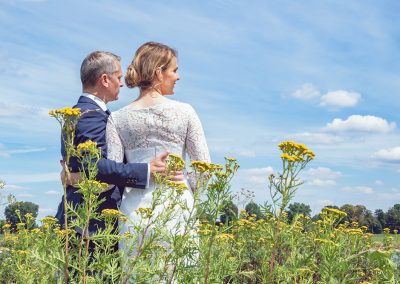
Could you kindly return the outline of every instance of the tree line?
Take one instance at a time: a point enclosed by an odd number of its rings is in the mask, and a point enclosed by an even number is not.
[[[359,226],[365,226],[368,228],[368,232],[376,234],[382,233],[384,228],[389,228],[392,233],[395,230],[400,231],[400,204],[396,204],[385,212],[383,209],[377,209],[373,212],[362,205],[356,205],[346,204],[340,207],[332,205],[324,206],[326,207],[339,209],[348,215],[341,220],[341,223],[348,222],[358,222]],[[313,216],[311,216],[312,211],[309,205],[303,203],[295,202],[289,205],[287,211],[286,209],[288,221],[291,222],[296,215],[301,214],[309,217],[314,221],[321,219],[320,213]],[[267,205],[261,205],[251,201],[244,208],[247,214],[251,215],[255,214],[259,218],[263,218],[266,212],[270,212],[271,208]],[[238,208],[234,203],[226,204],[225,210],[221,216],[221,222],[225,222],[236,218],[240,218]]]
[[[391,231],[396,230],[400,231],[400,204],[396,204],[385,212],[383,209],[377,209],[373,212],[369,210],[363,205],[356,205],[346,204],[340,207],[331,205],[326,207],[339,209],[348,215],[341,220],[342,223],[346,222],[358,222],[359,226],[366,226],[369,232],[376,234],[382,233],[384,228],[389,228]],[[14,227],[20,221],[24,222],[25,214],[30,212],[35,218],[38,213],[39,206],[31,202],[16,201],[7,205],[4,210],[5,220],[0,220],[0,229],[6,222],[10,224]],[[311,217],[311,209],[309,205],[303,203],[295,202],[288,206],[287,213],[288,222],[291,222],[296,215],[301,214],[310,217],[314,221],[320,219],[320,214],[317,214]],[[235,219],[240,218],[237,205],[231,202],[226,205],[224,210],[221,215],[219,222],[225,223]],[[247,214],[251,215],[255,214],[259,218],[263,218],[266,212],[268,212],[272,209],[266,205],[261,205],[251,201],[244,208]],[[17,209],[20,213],[20,218],[16,213]]]

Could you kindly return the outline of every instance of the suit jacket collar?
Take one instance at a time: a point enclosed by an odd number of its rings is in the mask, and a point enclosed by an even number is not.
[[[83,96],[80,96],[78,100],[78,103],[87,103],[92,104],[98,107],[99,107],[97,103],[91,99],[87,97]]]

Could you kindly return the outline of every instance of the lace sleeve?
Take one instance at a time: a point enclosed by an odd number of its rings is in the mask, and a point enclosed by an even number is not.
[[[210,163],[211,161],[209,152],[202,125],[194,109],[190,106],[188,114],[189,114],[186,141],[186,151],[191,161],[194,160],[202,161]],[[192,175],[189,178],[189,183],[192,189],[195,190],[195,179]]]
[[[119,162],[123,162],[124,154],[124,148],[116,127],[113,121],[112,116],[111,114],[108,119],[106,131],[107,153],[107,159],[113,160]]]

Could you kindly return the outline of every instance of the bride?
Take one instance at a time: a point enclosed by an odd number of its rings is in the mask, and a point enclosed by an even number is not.
[[[180,79],[178,72],[177,53],[174,49],[159,43],[149,42],[144,44],[137,50],[133,59],[128,68],[125,80],[127,87],[132,88],[138,87],[140,91],[139,97],[130,104],[115,112],[110,116],[107,126],[107,144],[108,158],[120,162],[125,158],[127,162],[149,162],[155,155],[165,151],[179,155],[184,158],[188,154],[190,160],[210,162],[210,157],[201,122],[193,108],[189,104],[178,102],[165,97],[174,94],[175,83]],[[133,222],[138,219],[137,208],[150,208],[152,192],[156,189],[152,180],[147,189],[125,188],[122,199],[120,210]],[[193,194],[191,190],[186,190],[182,197],[188,206],[193,205]],[[130,231],[129,221],[121,225],[121,234]],[[194,185],[190,185],[185,179],[185,183],[194,190]],[[125,243],[120,243],[120,249],[124,249]]]

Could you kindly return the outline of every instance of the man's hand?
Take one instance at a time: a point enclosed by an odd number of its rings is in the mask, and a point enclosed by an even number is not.
[[[78,173],[70,173],[69,171],[67,175],[66,165],[64,160],[60,160],[60,165],[62,166],[62,170],[60,173],[61,183],[64,185],[69,186],[77,184],[81,181],[80,178],[80,174]]]
[[[163,153],[155,157],[155,159],[150,162],[150,174],[153,175],[155,174],[153,173],[162,173],[165,171],[166,167],[166,161],[165,161],[169,153],[167,152],[163,152]]]
[[[168,178],[169,180],[179,182],[184,180],[184,176],[182,171],[178,171],[174,172],[166,173],[166,158],[168,157],[169,153],[167,152],[163,152],[150,162],[150,173],[153,177],[155,173],[164,174],[168,174]]]

